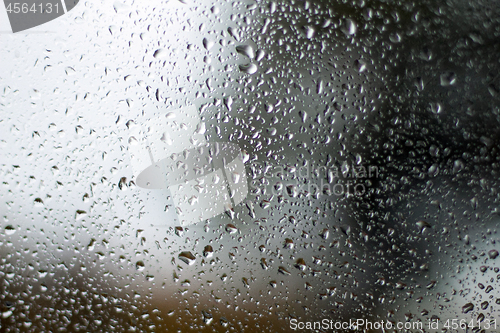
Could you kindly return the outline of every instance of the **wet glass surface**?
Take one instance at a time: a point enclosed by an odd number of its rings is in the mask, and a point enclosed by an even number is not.
[[[36,28],[12,34],[4,23],[0,37],[0,200],[0,324],[4,332],[233,332],[350,331],[343,324],[361,319],[376,326],[356,325],[358,331],[383,332],[377,324],[392,325],[388,332],[454,331],[493,332],[500,330],[498,234],[499,219],[500,47],[500,6],[494,2],[453,0],[412,2],[362,1],[151,1],[81,2],[65,15]]]

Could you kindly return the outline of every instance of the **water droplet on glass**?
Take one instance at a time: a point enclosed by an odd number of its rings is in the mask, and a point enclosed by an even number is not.
[[[290,197],[297,197],[299,193],[299,191],[298,186],[294,185],[288,185],[286,188],[287,192]]]
[[[259,61],[263,59],[266,53],[262,50],[259,50],[256,52],[255,61]]]
[[[36,198],[34,201],[34,206],[37,207],[43,207],[44,205],[43,200],[40,198]]]
[[[310,39],[314,37],[316,31],[314,27],[312,26],[304,26],[303,29],[304,33],[306,37],[306,38]]]
[[[211,323],[213,320],[213,316],[209,313],[206,311],[202,311],[203,316],[203,320],[206,325],[212,324]]]
[[[229,234],[233,234],[237,232],[239,230],[232,224],[227,224],[225,230],[226,228],[226,230]]]
[[[291,274],[287,269],[282,266],[281,265],[278,269],[278,272],[284,275],[291,275]]]
[[[357,25],[355,21],[351,19],[347,19],[344,24],[342,30],[346,35],[352,35],[356,34],[357,30]]]
[[[239,65],[240,72],[241,71],[245,73],[251,75],[256,73],[258,70],[258,66],[252,63],[248,63],[250,64],[245,64]]]
[[[180,237],[182,236],[184,232],[184,228],[182,227],[175,227],[175,234]]]
[[[214,41],[210,40],[206,38],[204,38],[202,42],[204,47],[206,50],[210,50],[214,45]]]
[[[250,45],[240,45],[236,47],[236,51],[241,54],[248,57],[248,58],[252,59],[255,57],[255,53],[253,49]]]
[[[440,82],[441,86],[447,86],[454,85],[456,82],[456,76],[454,72],[447,72],[440,75]]]
[[[184,251],[179,254],[178,258],[188,265],[192,265],[194,264],[196,259],[192,253],[188,251]]]
[[[292,239],[286,238],[284,244],[284,248],[291,249],[293,249],[294,245],[294,243]]]
[[[153,57],[157,59],[165,58],[167,55],[167,50],[163,49],[158,49],[154,52]]]
[[[209,245],[205,246],[203,253],[204,256],[208,258],[208,257],[212,257],[213,255],[213,247]]]
[[[492,251],[491,249],[488,253],[489,258],[491,259],[495,259],[499,256],[499,252],[497,250],[493,249]]]
[[[474,308],[474,307],[473,303],[469,303],[465,304],[462,308],[462,313],[466,314],[467,313],[473,310]]]
[[[306,265],[304,259],[300,258],[296,261],[295,267],[303,271],[306,269]]]
[[[136,269],[139,271],[140,271],[144,270],[145,266],[144,262],[142,261],[137,261],[135,267],[136,265]]]

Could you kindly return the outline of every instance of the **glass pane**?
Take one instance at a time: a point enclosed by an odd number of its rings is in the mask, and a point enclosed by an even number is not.
[[[495,2],[479,1],[214,1],[44,1],[6,2],[0,10],[0,143],[1,149],[0,326],[4,332],[220,332],[363,331],[368,332],[499,331],[499,305],[499,167],[500,93],[499,60],[500,8]]]

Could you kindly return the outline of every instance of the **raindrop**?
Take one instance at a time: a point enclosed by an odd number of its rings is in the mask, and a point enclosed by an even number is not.
[[[229,27],[228,29],[227,29],[229,33],[232,37],[238,41],[240,40],[238,29],[236,28]]]
[[[256,73],[258,70],[258,66],[252,63],[248,63],[250,64],[245,64],[239,65],[240,72],[241,71],[245,73],[251,75]]]
[[[69,76],[73,75],[77,72],[76,71],[73,67],[69,67],[69,66],[65,68],[65,73]]]
[[[14,234],[16,231],[16,230],[13,226],[9,225],[7,225],[4,230],[5,230],[5,234],[9,236]]]
[[[86,211],[81,210],[77,210],[75,214],[75,216],[76,220],[80,220],[86,217],[87,213]]]
[[[499,253],[497,250],[493,249],[494,250],[490,250],[488,253],[488,255],[490,259],[496,259],[498,257]]]
[[[36,198],[34,201],[34,206],[37,207],[43,207],[44,205],[44,203],[42,199],[40,198]]]
[[[300,258],[296,261],[295,267],[303,271],[306,269],[306,265],[304,259]]]
[[[299,193],[298,187],[295,185],[288,185],[286,188],[287,192],[290,197],[297,197]]]
[[[255,57],[255,53],[253,49],[250,45],[240,45],[236,47],[236,51],[241,54],[248,57],[248,58],[252,59]]]
[[[237,232],[239,230],[232,224],[227,224],[225,230],[226,228],[226,230],[229,234],[233,234]]]
[[[232,106],[233,102],[233,100],[231,96],[228,97],[224,99],[224,104],[229,111],[231,111]]]
[[[435,114],[439,114],[443,112],[443,108],[441,104],[436,102],[429,103],[430,111]]]
[[[202,311],[203,316],[203,320],[206,325],[212,324],[211,323],[213,320],[213,316],[209,313],[206,311]]]
[[[454,72],[447,72],[440,75],[440,82],[441,86],[450,86],[455,84],[456,82],[456,76]]]
[[[145,266],[144,262],[142,261],[137,261],[135,267],[136,265],[136,269],[139,271],[140,271],[144,270]]]
[[[312,26],[304,26],[303,29],[304,33],[306,37],[306,38],[310,39],[314,37],[316,31],[314,27]]]
[[[286,238],[284,244],[284,248],[291,249],[293,249],[294,245],[294,243],[292,239]]]
[[[184,228],[182,227],[175,227],[175,234],[180,237],[182,236],[184,232]]]
[[[214,46],[214,41],[210,40],[209,40],[206,38],[204,38],[202,42],[205,49],[208,50]]]
[[[328,239],[329,235],[330,234],[329,229],[325,228],[325,230],[324,228],[320,234],[320,236],[324,239]]]
[[[245,150],[242,150],[241,153],[241,158],[244,164],[245,163],[246,163],[248,160],[249,162],[250,156]]]
[[[287,269],[282,266],[281,265],[278,269],[278,272],[284,275],[291,275],[291,274]]]
[[[258,50],[256,53],[255,60],[258,61],[262,60],[264,57],[266,53],[264,53],[266,52],[262,50]]]
[[[474,309],[474,305],[472,303],[469,303],[465,304],[462,308],[462,313],[466,314],[467,313],[473,310]]]
[[[431,226],[428,222],[421,220],[416,223],[419,228],[420,228],[420,232],[423,233],[427,228],[431,228]]]
[[[188,251],[184,251],[179,254],[178,258],[184,262],[189,265],[193,265],[194,264],[196,259],[192,253]]]
[[[1,313],[1,317],[5,319],[10,317],[13,313],[13,311],[12,310],[8,310],[6,311],[5,311]]]
[[[260,205],[262,207],[260,208],[267,209],[271,206],[271,203],[267,200],[263,200]]]
[[[127,186],[126,177],[122,177],[119,182],[118,186],[120,190],[126,190],[127,188]]]
[[[356,22],[351,19],[347,19],[345,22],[343,27],[342,30],[346,35],[352,35],[356,34],[357,30],[357,26]]]
[[[154,58],[159,59],[165,58],[167,55],[167,51],[164,49],[158,49],[154,52],[153,56]]]
[[[208,258],[213,256],[213,251],[214,253],[213,247],[209,245],[205,246],[203,253],[204,256]]]
[[[231,173],[232,177],[231,176],[232,180],[232,181],[234,184],[238,184],[241,178],[241,174],[235,171]]]

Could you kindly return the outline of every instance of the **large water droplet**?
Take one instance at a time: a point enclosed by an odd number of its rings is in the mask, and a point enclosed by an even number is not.
[[[214,45],[214,41],[210,40],[206,38],[204,38],[202,42],[204,47],[206,50],[210,50]]]
[[[473,310],[474,308],[474,307],[473,303],[469,303],[465,304],[462,308],[462,313],[466,314],[467,313]]]
[[[240,45],[236,47],[236,51],[241,54],[248,57],[248,58],[252,59],[255,57],[255,53],[253,48],[249,45]]]
[[[8,225],[3,229],[5,230],[5,234],[11,236],[9,235],[13,235],[16,231],[16,230],[13,226],[9,225]]]
[[[205,246],[203,253],[204,256],[208,258],[208,257],[212,257],[213,255],[213,251],[214,253],[213,247],[209,245]]]
[[[145,266],[145,265],[143,261],[137,261],[136,264],[136,268],[139,272],[140,271],[144,270]]]
[[[499,256],[499,252],[497,250],[493,249],[494,250],[490,250],[488,253],[489,258],[494,259],[495,259]]]
[[[258,70],[258,66],[252,63],[247,64],[239,65],[240,72],[241,71],[245,73],[251,75],[256,73]]]
[[[347,19],[344,24],[342,30],[346,35],[352,35],[356,34],[357,30],[357,26],[356,22],[351,19]]]
[[[178,258],[184,262],[189,265],[193,265],[194,264],[196,259],[194,255],[190,252],[188,251],[184,251],[179,254]]]
[[[168,53],[167,50],[163,49],[158,49],[154,52],[153,56],[154,58],[159,59],[164,58],[166,57]]]

